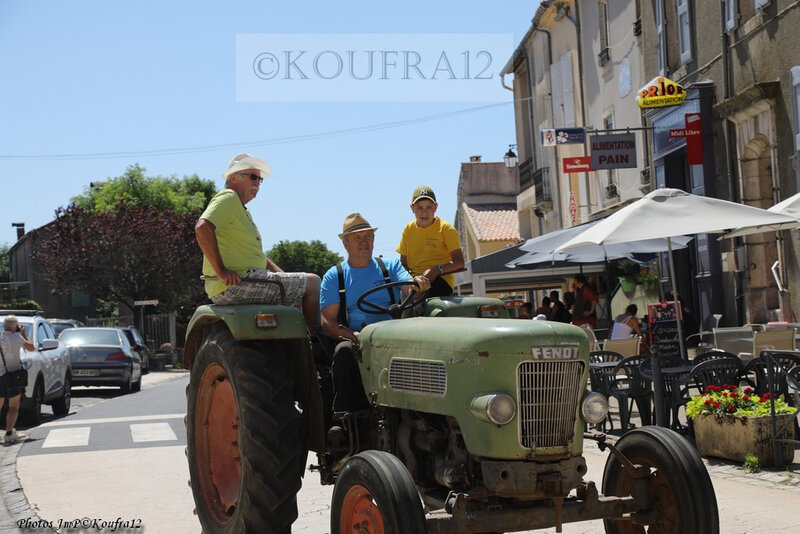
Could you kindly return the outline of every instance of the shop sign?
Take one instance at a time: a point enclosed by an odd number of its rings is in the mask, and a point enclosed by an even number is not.
[[[663,76],[659,76],[654,78],[647,84],[639,90],[636,100],[639,107],[644,109],[651,108],[656,108],[680,105],[684,103],[686,96],[685,90],[682,86],[671,80]]]
[[[701,129],[701,117],[699,113],[690,113],[685,115],[685,127],[678,129],[670,129],[669,134],[670,138],[686,138],[687,156],[687,163],[690,165],[703,165],[703,151]]]
[[[577,206],[574,194],[571,190],[570,192],[569,201],[569,210],[573,224],[577,218]]]
[[[564,174],[583,172],[588,172],[593,170],[591,166],[591,160],[590,156],[581,156],[577,157],[562,158],[562,164]]]
[[[585,140],[585,128],[557,128],[555,129],[546,129],[540,130],[540,138],[542,146],[553,146],[565,144],[584,144]]]
[[[625,168],[637,168],[637,162],[635,133],[626,133],[624,134],[594,135],[590,137],[591,157],[591,166],[592,170],[599,170]]]

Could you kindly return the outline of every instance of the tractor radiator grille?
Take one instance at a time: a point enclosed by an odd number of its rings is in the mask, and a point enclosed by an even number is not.
[[[526,448],[564,447],[573,439],[575,422],[582,386],[584,362],[575,360],[554,360],[549,361],[527,361],[520,364],[518,372],[520,443]]]
[[[392,390],[399,391],[433,395],[440,397],[444,397],[447,385],[445,366],[443,362],[413,360],[394,358],[390,362],[389,379],[389,385]]]

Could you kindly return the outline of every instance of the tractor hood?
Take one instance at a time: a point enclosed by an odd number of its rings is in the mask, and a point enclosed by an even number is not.
[[[466,357],[490,358],[496,355],[514,355],[526,358],[556,358],[577,359],[579,354],[574,350],[552,351],[535,351],[535,347],[576,347],[584,357],[588,357],[588,344],[586,336],[580,328],[570,325],[556,322],[510,319],[482,319],[451,317],[425,318],[416,318],[375,323],[364,328],[360,337],[363,350],[376,351],[375,355],[384,351],[403,351],[405,356],[422,355],[427,358],[444,358],[448,360]]]

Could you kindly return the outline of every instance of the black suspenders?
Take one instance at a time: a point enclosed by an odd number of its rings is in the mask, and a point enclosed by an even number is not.
[[[339,288],[340,306],[338,315],[339,323],[345,326],[349,324],[348,320],[347,309],[346,294],[344,278],[342,264],[336,264]],[[391,278],[385,264],[380,256],[374,258],[377,262],[384,278],[384,283],[387,284],[391,283]],[[387,288],[389,295],[391,304],[395,304],[396,302],[392,288]]]

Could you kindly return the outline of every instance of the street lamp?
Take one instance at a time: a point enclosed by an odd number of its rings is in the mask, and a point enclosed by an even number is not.
[[[516,144],[510,144],[508,152],[505,154],[504,159],[505,166],[510,169],[515,167],[517,164],[518,158],[516,154],[513,149],[516,148]]]

